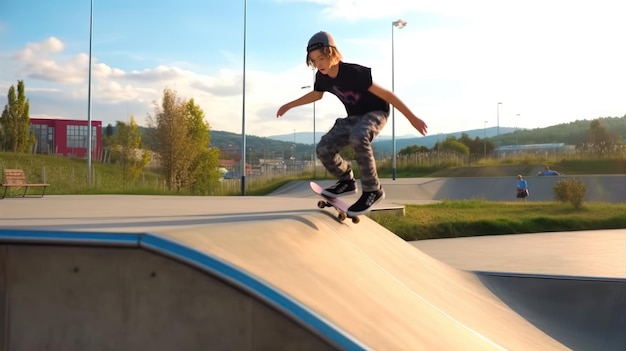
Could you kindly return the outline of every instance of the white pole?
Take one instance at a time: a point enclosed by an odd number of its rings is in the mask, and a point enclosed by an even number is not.
[[[94,0],[91,0],[90,19],[89,49],[88,77],[88,97],[87,134],[88,138],[87,143],[87,178],[88,186],[92,185],[92,142],[91,114],[91,105],[92,71],[92,48],[93,26],[93,10]]]
[[[247,0],[244,0],[243,37],[243,77],[242,82],[243,86],[242,109],[242,154],[241,161],[242,165],[241,188],[242,196],[246,196],[246,129],[245,131],[246,124],[245,120],[246,92],[246,39],[247,5]]]
[[[392,92],[395,92],[395,69],[394,36],[394,27],[401,29],[408,23],[400,18],[392,23],[391,31],[392,37]],[[395,180],[396,178],[396,149],[395,126],[395,107],[392,106],[391,114],[392,124],[392,179]]]

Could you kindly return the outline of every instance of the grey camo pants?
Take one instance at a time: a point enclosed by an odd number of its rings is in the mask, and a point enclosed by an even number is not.
[[[361,184],[364,191],[375,191],[380,188],[373,151],[371,144],[372,140],[378,135],[385,125],[388,117],[388,113],[381,111],[373,111],[361,116],[351,116],[337,119],[334,125],[328,133],[322,137],[316,149],[317,156],[321,162],[329,172],[339,179],[350,179],[352,175],[351,165],[339,155],[339,151],[345,146],[350,145],[355,149],[355,158],[361,172]]]

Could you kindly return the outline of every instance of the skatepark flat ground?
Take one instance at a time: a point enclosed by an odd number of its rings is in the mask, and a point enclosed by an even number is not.
[[[626,346],[626,232],[622,230],[494,236],[435,240],[407,243],[365,217],[360,224],[336,222],[334,209],[316,210],[317,195],[306,191],[307,183],[295,182],[265,197],[210,197],[113,195],[59,196],[0,200],[0,258],[4,320],[0,338],[9,350],[27,350],[37,340],[76,349],[87,340],[104,340],[99,349],[131,349],[128,345],[139,342],[140,335],[152,335],[151,349],[167,349],[166,331],[168,323],[185,325],[173,311],[186,310],[208,313],[200,304],[185,308],[193,299],[177,299],[164,292],[179,285],[180,272],[158,289],[140,280],[102,280],[97,284],[75,283],[80,260],[94,261],[101,271],[112,256],[120,267],[116,272],[127,272],[148,259],[121,258],[129,251],[106,241],[111,237],[124,245],[157,254],[190,267],[225,286],[233,286],[237,290],[304,329],[276,336],[268,331],[268,341],[250,331],[284,324],[264,311],[259,324],[234,321],[234,315],[222,313],[215,323],[210,314],[190,324],[202,330],[222,330],[223,325],[237,325],[248,349],[263,349],[263,342],[278,342],[273,349],[367,349],[380,350],[429,349],[541,350],[586,349],[623,350]],[[394,182],[386,180],[387,199],[380,206],[436,201],[432,195],[442,190],[432,188],[430,199],[425,194],[427,185],[417,189],[408,181]],[[88,298],[92,292],[110,288],[118,299],[92,315],[76,304],[75,295],[80,290],[87,307],[99,303]],[[144,288],[151,293],[155,305],[145,305],[151,313],[169,305],[167,317],[139,314],[135,294]],[[200,349],[208,343],[198,336],[186,337],[188,349]],[[131,318],[143,326],[132,333],[118,328]],[[55,316],[59,334],[48,335],[50,315]],[[54,266],[74,267],[72,276],[65,277]],[[231,349],[236,341],[228,339],[214,349]],[[89,247],[106,249],[109,255],[92,254]],[[57,309],[42,300],[54,297]],[[30,261],[43,260],[26,273]],[[310,344],[305,345],[305,333],[312,333]],[[152,268],[157,276],[166,276],[165,271]],[[78,284],[65,291],[62,284]],[[98,328],[84,329],[93,322]],[[28,292],[29,300],[18,299]],[[228,333],[216,332],[217,339]]]

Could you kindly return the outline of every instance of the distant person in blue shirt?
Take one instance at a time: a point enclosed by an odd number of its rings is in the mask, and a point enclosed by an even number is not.
[[[523,200],[525,203],[529,194],[527,181],[523,179],[522,175],[518,175],[518,179],[516,185],[517,190],[517,194],[516,196],[518,200]]]
[[[539,172],[539,174],[537,175],[544,176],[556,176],[560,175],[560,173],[554,170],[550,170],[549,166],[545,166],[545,168],[543,172]]]

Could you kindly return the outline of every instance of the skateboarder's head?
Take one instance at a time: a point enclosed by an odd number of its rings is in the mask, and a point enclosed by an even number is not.
[[[307,47],[307,56],[306,61],[308,66],[319,69],[321,73],[326,74],[326,70],[331,66],[337,65],[343,58],[335,43],[334,38],[327,32],[320,31],[312,36],[309,41]]]

